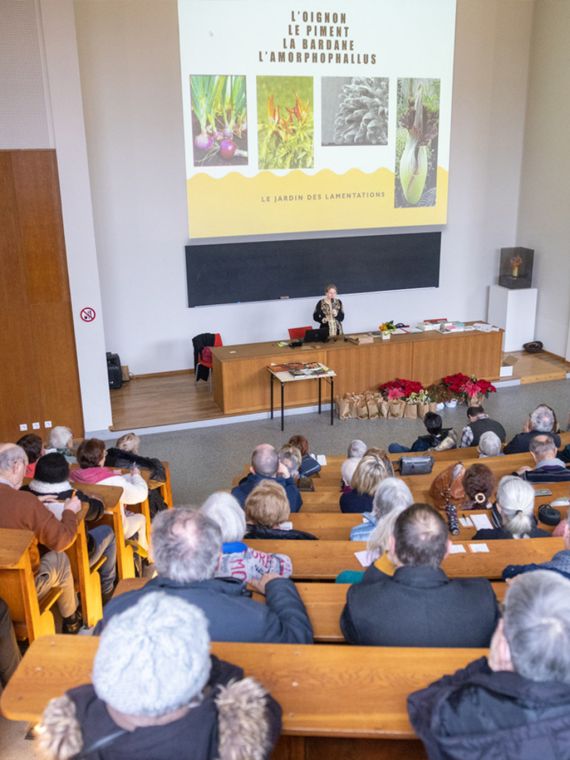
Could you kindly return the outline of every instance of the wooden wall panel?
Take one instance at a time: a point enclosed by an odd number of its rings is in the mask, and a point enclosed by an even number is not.
[[[77,436],[84,433],[71,307],[55,151],[46,150],[33,151],[0,151],[0,297],[0,355],[3,359],[2,386],[2,404],[0,408],[0,440],[16,440],[21,434],[19,424],[26,423],[31,433],[33,421],[43,426],[35,432],[46,437],[44,421],[69,425]]]

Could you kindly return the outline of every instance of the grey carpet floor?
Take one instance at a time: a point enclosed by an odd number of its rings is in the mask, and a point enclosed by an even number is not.
[[[336,420],[331,428],[329,414],[312,413],[285,417],[285,432],[280,431],[279,419],[248,422],[184,431],[143,436],[140,453],[170,462],[173,488],[173,496],[176,504],[200,504],[214,490],[229,488],[233,477],[241,472],[256,444],[267,442],[279,447],[293,434],[302,433],[308,438],[312,452],[336,455],[344,454],[351,439],[360,438],[370,445],[385,447],[394,440],[409,445],[424,429],[420,420]],[[570,410],[570,380],[500,389],[485,402],[486,411],[504,425],[509,438],[521,430],[528,413],[540,403],[547,403],[555,409],[561,428],[565,430]],[[453,410],[443,410],[444,425],[452,427],[459,433],[466,422],[466,407],[462,405]]]

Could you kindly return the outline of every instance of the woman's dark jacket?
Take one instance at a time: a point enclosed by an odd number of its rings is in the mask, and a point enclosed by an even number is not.
[[[307,532],[293,529],[289,530],[285,530],[276,528],[268,528],[263,526],[248,524],[245,539],[280,540],[317,540],[317,536]]]

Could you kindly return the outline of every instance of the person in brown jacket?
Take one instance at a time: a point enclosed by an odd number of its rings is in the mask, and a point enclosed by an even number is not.
[[[5,443],[0,445],[0,528],[31,530],[34,534],[34,541],[30,549],[32,569],[34,573],[36,588],[40,601],[54,585],[62,588],[62,593],[57,602],[58,608],[63,620],[63,632],[76,633],[81,626],[81,617],[77,602],[69,560],[64,551],[74,540],[78,525],[78,514],[81,510],[81,502],[74,496],[66,501],[60,520],[35,496],[28,492],[20,491],[27,465],[27,456],[22,448],[13,444]],[[41,557],[38,544],[48,549]]]

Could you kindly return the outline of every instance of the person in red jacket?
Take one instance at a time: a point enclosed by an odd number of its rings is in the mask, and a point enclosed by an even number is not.
[[[66,500],[60,521],[35,495],[20,490],[28,463],[26,454],[20,446],[4,442],[0,446],[0,528],[31,530],[35,537],[30,549],[31,561],[37,593],[40,600],[56,585],[63,589],[57,603],[63,622],[63,632],[76,634],[82,623],[68,557],[63,551],[74,541],[78,525],[78,514],[81,510],[81,504],[76,495]],[[38,544],[47,549],[41,556]]]

